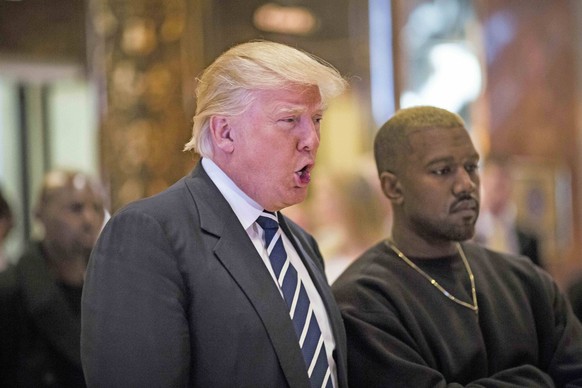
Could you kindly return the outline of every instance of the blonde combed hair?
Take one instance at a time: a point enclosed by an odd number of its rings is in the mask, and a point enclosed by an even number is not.
[[[192,137],[184,147],[184,151],[194,151],[205,157],[212,157],[212,145],[209,128],[210,117],[217,115],[234,116],[243,113],[254,102],[254,91],[280,89],[293,85],[318,86],[324,107],[328,100],[342,93],[348,84],[335,68],[321,59],[305,52],[283,44],[267,41],[252,41],[235,46],[222,54],[201,74],[196,91],[197,106],[194,118]]]

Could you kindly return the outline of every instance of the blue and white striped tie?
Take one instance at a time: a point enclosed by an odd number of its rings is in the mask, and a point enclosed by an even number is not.
[[[277,216],[270,212],[264,211],[257,221],[264,231],[266,245],[269,258],[279,286],[289,309],[289,313],[293,323],[306,364],[312,387],[332,387],[332,381],[325,348],[320,329],[304,286],[299,277],[296,270],[289,260],[283,245],[282,232],[277,221]]]

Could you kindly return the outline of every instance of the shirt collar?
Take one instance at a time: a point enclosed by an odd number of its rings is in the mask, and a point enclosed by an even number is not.
[[[249,228],[257,219],[264,209],[245,193],[210,159],[206,158],[202,158],[202,166],[210,178],[219,190],[229,204],[245,230]]]

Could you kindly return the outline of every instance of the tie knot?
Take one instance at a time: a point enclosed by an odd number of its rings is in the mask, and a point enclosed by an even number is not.
[[[269,229],[270,230],[275,230],[279,228],[279,224],[278,224],[276,215],[275,214],[270,212],[264,211],[258,218],[256,222],[265,230]]]

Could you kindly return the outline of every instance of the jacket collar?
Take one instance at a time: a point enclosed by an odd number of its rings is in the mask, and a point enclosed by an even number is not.
[[[213,183],[199,163],[185,183],[192,195],[200,217],[200,224],[203,231],[207,233],[209,238],[214,238],[214,254],[230,274],[250,301],[263,323],[279,360],[282,369],[290,386],[297,387],[309,387],[309,380],[305,368],[305,363],[297,341],[295,332],[288,314],[287,307],[262,260],[243,227],[227,202]]]

